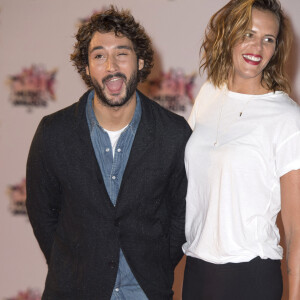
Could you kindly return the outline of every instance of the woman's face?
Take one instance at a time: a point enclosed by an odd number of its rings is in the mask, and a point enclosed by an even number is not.
[[[274,54],[276,46],[276,41],[279,29],[279,22],[276,16],[272,12],[265,10],[259,10],[254,8],[252,11],[252,27],[246,33],[244,39],[235,46],[232,51],[233,67],[233,78],[232,76],[233,83],[244,84],[252,84],[261,86],[261,82],[262,72]]]

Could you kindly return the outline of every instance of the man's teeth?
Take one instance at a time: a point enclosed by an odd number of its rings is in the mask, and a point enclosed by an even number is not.
[[[116,81],[122,79],[119,77],[114,77],[110,80],[108,81]]]
[[[243,55],[243,57],[249,60],[257,62],[261,61],[262,58],[260,57],[249,55]]]

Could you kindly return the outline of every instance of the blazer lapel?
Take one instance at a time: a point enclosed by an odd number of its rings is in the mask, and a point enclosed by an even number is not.
[[[139,168],[140,162],[145,157],[145,153],[149,148],[153,146],[154,136],[154,118],[152,117],[152,113],[151,106],[146,102],[153,101],[147,98],[142,94],[140,92],[139,95],[141,100],[142,110],[142,114],[141,118],[132,146],[128,161],[126,166],[121,185],[119,195],[123,185],[125,185],[130,176],[129,175],[134,172],[135,168]]]
[[[91,171],[92,177],[94,173],[94,175],[97,179],[102,194],[102,196],[104,192],[106,202],[113,208],[115,207],[110,200],[109,196],[107,192],[101,171],[97,161],[92,142],[90,136],[89,128],[87,123],[86,114],[86,106],[87,100],[90,90],[82,96],[77,104],[74,115],[74,128],[76,132],[79,137],[80,143],[74,151],[80,151],[78,156],[82,161]]]

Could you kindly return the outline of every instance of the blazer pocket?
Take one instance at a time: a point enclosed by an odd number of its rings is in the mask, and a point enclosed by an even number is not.
[[[53,245],[50,258],[50,262],[48,267],[47,284],[52,290],[59,292],[67,292],[78,288],[78,251],[77,247],[67,244],[60,238],[56,236]]]

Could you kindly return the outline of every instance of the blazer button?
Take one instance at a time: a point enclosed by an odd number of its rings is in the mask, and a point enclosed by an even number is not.
[[[119,227],[120,223],[121,222],[117,219],[114,220],[114,225],[115,227]]]
[[[108,264],[111,269],[117,268],[116,267],[116,262],[114,261],[110,261]]]

